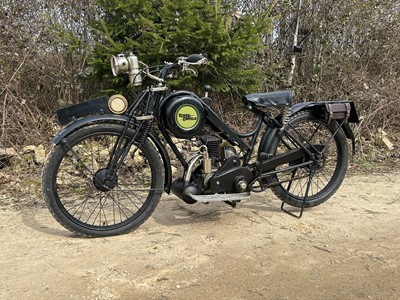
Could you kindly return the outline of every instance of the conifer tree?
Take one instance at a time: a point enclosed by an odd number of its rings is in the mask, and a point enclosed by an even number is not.
[[[161,0],[97,0],[100,10],[99,16],[91,26],[98,35],[99,41],[96,45],[91,60],[91,64],[97,77],[110,76],[109,59],[112,55],[131,51],[138,55],[139,59],[149,65],[161,64],[167,61],[173,62],[178,57],[198,53],[205,55],[210,61],[209,65],[200,71],[199,75],[195,78],[188,76],[174,83],[182,87],[190,83],[192,88],[198,88],[205,84],[211,84],[215,90],[225,92],[237,91],[241,93],[249,92],[258,88],[261,77],[260,69],[255,64],[256,55],[262,48],[262,39],[270,29],[270,18],[264,14],[249,11],[239,12],[239,1],[233,0],[177,0],[173,1]],[[121,77],[113,80],[116,89],[122,89],[126,82],[122,82]]]

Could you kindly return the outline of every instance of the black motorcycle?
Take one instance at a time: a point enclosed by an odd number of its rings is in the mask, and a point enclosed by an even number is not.
[[[348,166],[349,152],[347,139],[351,139],[354,152],[354,135],[349,124],[359,122],[354,103],[350,101],[306,102],[292,105],[294,91],[280,91],[252,94],[243,97],[244,107],[254,115],[254,128],[247,132],[239,133],[229,127],[212,109],[212,101],[208,96],[209,86],[205,87],[205,97],[201,97],[190,91],[183,90],[167,93],[167,80],[182,71],[191,70],[191,66],[207,65],[207,59],[201,55],[192,55],[178,58],[176,62],[154,67],[147,66],[131,53],[126,56],[121,54],[112,58],[111,65],[114,75],[127,74],[132,85],[139,86],[146,76],[153,84],[142,90],[130,106],[123,95],[105,96],[61,109],[57,113],[60,124],[66,126],[52,140],[54,147],[47,157],[42,178],[43,194],[48,208],[58,222],[69,230],[85,236],[107,236],[127,233],[137,228],[151,215],[159,201],[163,192],[172,192],[187,204],[222,201],[234,207],[241,201],[249,198],[252,192],[262,192],[269,187],[282,202],[281,209],[298,218],[302,216],[304,208],[312,207],[323,203],[335,193],[344,179]],[[173,152],[181,166],[181,174],[173,177],[170,156]],[[296,213],[285,208],[285,204],[299,208]],[[178,143],[182,142],[186,149],[182,150]]]

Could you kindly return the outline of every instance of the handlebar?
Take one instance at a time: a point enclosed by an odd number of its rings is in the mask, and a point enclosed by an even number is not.
[[[126,58],[124,54],[120,54],[111,58],[111,67],[113,75],[116,76],[124,73],[129,75],[130,82],[134,85],[137,86],[141,85],[142,81],[140,74],[143,74],[152,79],[161,83],[165,83],[165,79],[168,75],[169,71],[178,69],[182,66],[182,71],[189,70],[195,73],[195,71],[188,66],[198,65],[202,65],[207,64],[208,61],[207,58],[200,54],[193,54],[186,57],[178,57],[175,63],[166,63],[163,67],[160,73],[159,77],[154,75],[150,73],[150,69],[147,65],[142,62],[139,62],[137,56],[132,53],[130,53]],[[143,68],[139,68],[139,63],[145,67]]]

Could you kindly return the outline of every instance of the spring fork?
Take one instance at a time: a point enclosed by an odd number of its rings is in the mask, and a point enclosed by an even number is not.
[[[117,155],[117,162],[115,168],[115,170],[119,169],[122,164],[132,145],[133,144],[135,143],[135,145],[140,146],[146,139],[151,128],[151,123],[153,123],[149,120],[145,120],[137,130],[135,137],[123,146],[121,147],[122,149],[122,153]],[[136,153],[137,149],[136,149],[133,154],[133,155]]]
[[[153,115],[148,113],[150,103],[152,99],[149,89],[148,89],[140,94],[134,105],[130,107],[127,113],[128,117],[127,121],[126,121],[121,135],[117,139],[110,156],[107,175],[110,176],[116,172],[121,165],[127,154],[130,148],[135,141],[138,146],[145,140],[149,132],[152,123]],[[131,121],[134,117],[134,114],[139,105],[139,104],[147,98],[147,104],[145,109],[141,112],[143,116],[135,116],[136,121],[134,123],[136,131],[132,140],[128,141],[126,140],[124,145],[122,145],[124,139],[125,139],[127,130],[131,123]],[[140,143],[137,143],[138,135],[139,137]]]
[[[128,121],[125,126],[122,134],[118,138],[110,157],[110,161],[108,167],[108,175],[110,176],[119,169],[123,162],[133,143],[139,146],[144,142],[151,128],[151,120],[144,120],[137,128],[134,136],[131,140],[127,140],[123,144],[123,140],[126,136],[127,128],[129,124]]]
[[[135,140],[137,145],[141,145],[145,140],[147,137],[151,127],[151,121],[149,120],[144,120],[140,130],[139,135]]]

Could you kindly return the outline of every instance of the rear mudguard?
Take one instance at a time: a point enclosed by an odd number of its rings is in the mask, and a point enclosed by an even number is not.
[[[51,141],[52,144],[57,145],[64,138],[73,132],[83,127],[91,125],[98,122],[107,123],[112,123],[119,122],[124,123],[128,122],[128,117],[123,115],[101,114],[103,115],[96,115],[84,117],[77,120],[69,124],[54,136]],[[154,132],[150,131],[149,134],[149,138],[156,147],[161,157],[163,162],[165,175],[164,190],[169,194],[171,189],[172,176],[172,172],[170,160],[169,156],[165,148],[162,143],[158,137]]]
[[[332,104],[341,104],[345,103],[350,105],[350,113],[347,121],[350,123],[359,123],[359,120],[355,105],[353,101],[326,101],[322,102],[306,102],[294,104],[291,109],[293,115],[298,112],[301,111],[307,110],[312,111],[315,117],[318,118],[322,119],[323,118],[327,118],[326,113],[326,111],[327,105]]]
[[[352,140],[353,154],[355,151],[355,137],[349,123],[359,123],[358,115],[353,101],[333,101],[331,102],[308,102],[298,103],[292,106],[291,111],[292,116],[297,113],[301,111],[311,111],[313,115],[316,119],[321,119],[325,120],[328,118],[326,112],[327,105],[330,104],[346,103],[350,104],[350,112],[347,118],[347,121],[343,123],[342,128],[345,133],[347,138]],[[279,129],[275,123],[270,122],[267,126],[259,145],[258,155],[263,152],[267,151],[268,147],[271,143],[276,133]]]

